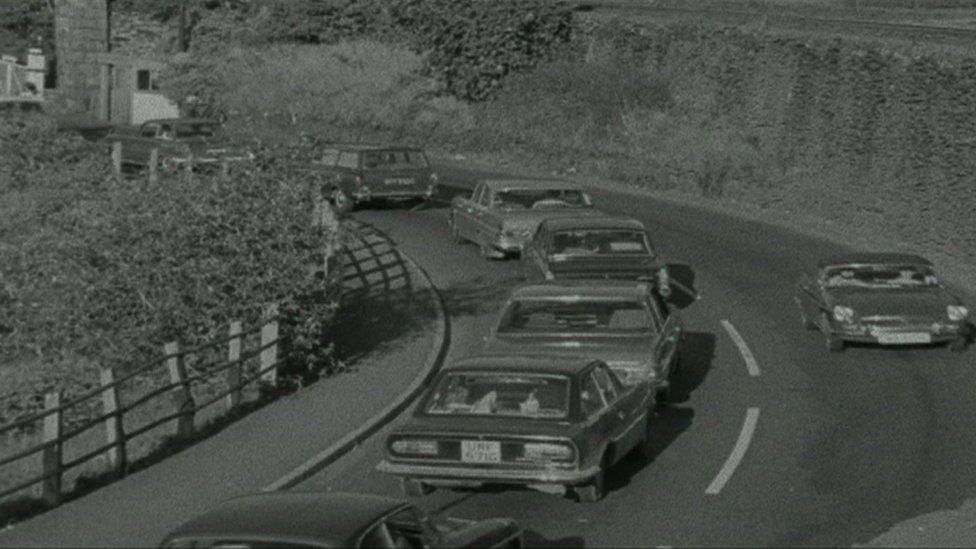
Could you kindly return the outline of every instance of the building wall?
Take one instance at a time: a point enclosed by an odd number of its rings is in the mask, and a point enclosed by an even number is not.
[[[109,37],[109,14],[107,0],[56,0],[55,5],[55,29],[57,48],[57,66],[59,95],[70,112],[96,113],[100,81],[100,68],[95,56],[108,51]]]

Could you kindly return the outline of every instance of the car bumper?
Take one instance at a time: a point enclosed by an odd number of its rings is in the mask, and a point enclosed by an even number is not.
[[[520,254],[527,239],[527,238],[516,237],[504,235],[498,235],[492,245],[497,250],[507,254]]]
[[[600,472],[599,465],[581,469],[489,469],[459,466],[422,465],[398,463],[383,460],[376,467],[377,471],[444,485],[456,484],[463,485],[492,483],[528,485],[534,484],[576,485],[585,483]]]
[[[354,198],[358,201],[364,201],[374,199],[412,199],[419,198],[428,199],[432,197],[435,191],[434,186],[426,188],[414,188],[404,189],[392,188],[388,189],[382,188],[377,189],[365,188],[358,190],[353,193]]]
[[[831,335],[849,342],[885,345],[906,345],[950,342],[960,337],[968,336],[968,326],[964,324],[942,324],[936,329],[934,323],[928,325],[906,326],[895,329],[888,327],[878,327],[870,325],[832,326]]]

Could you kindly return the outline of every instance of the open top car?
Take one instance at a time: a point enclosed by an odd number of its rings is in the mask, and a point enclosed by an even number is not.
[[[215,167],[226,161],[234,163],[253,160],[253,155],[242,148],[230,145],[223,130],[223,126],[217,119],[203,118],[168,118],[148,120],[131,132],[126,131],[110,134],[107,140],[122,142],[122,163],[129,166],[148,167],[152,150],[157,148],[159,161],[165,169],[175,169],[183,166],[192,160],[194,167]]]
[[[522,532],[511,519],[490,519],[478,521],[449,518],[430,518],[409,502],[373,495],[333,492],[272,492],[234,498],[180,526],[166,537],[160,546],[167,548],[290,548],[353,547],[357,548],[500,547],[520,547]]]
[[[624,386],[601,360],[565,357],[525,357],[504,355],[471,357],[450,365],[439,373],[408,420],[387,437],[386,458],[376,468],[401,477],[405,493],[418,496],[436,486],[476,486],[493,483],[526,485],[543,491],[565,493],[571,488],[582,501],[595,501],[603,497],[605,472],[633,449],[649,454],[653,446],[650,429],[654,398],[650,383]]]
[[[564,181],[556,180],[507,179],[503,180],[488,180],[478,183],[470,197],[455,197],[452,202],[450,220],[452,237],[457,242],[470,241],[478,245],[485,258],[499,258],[519,253],[544,219],[565,216],[600,215],[593,207],[589,196],[580,186]]]
[[[554,280],[541,283],[528,283],[514,288],[502,309],[497,323],[485,341],[485,352],[531,355],[560,355],[597,357],[607,362],[624,384],[631,385],[646,381],[656,385],[658,400],[667,401],[670,395],[670,382],[679,364],[680,343],[683,335],[683,323],[678,313],[672,311],[647,283],[613,280]]]
[[[936,342],[949,342],[952,350],[961,351],[966,347],[971,328],[966,307],[944,287],[935,274],[931,262],[917,255],[889,253],[863,253],[843,255],[820,261],[815,272],[802,275],[798,282],[795,299],[800,309],[802,323],[809,329],[818,329],[824,334],[828,350],[841,351],[847,342],[873,343],[887,345],[925,344]]]
[[[529,281],[570,278],[642,280],[654,283],[658,292],[665,298],[670,294],[668,273],[643,224],[639,220],[613,215],[550,218],[543,221],[531,239],[523,247],[521,256],[523,275]]]
[[[429,199],[435,191],[438,178],[424,150],[416,147],[373,144],[333,144],[324,150],[321,158],[315,163],[326,173],[322,186],[322,194],[331,200],[338,211],[343,212],[351,210],[358,204],[377,199],[398,200],[419,198],[425,200]]]

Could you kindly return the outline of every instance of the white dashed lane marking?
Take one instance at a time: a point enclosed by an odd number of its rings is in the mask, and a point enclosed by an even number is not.
[[[744,360],[750,376],[757,377],[760,375],[760,370],[757,362],[753,354],[744,339],[735,328],[728,320],[721,320],[721,323],[739,350]]]
[[[748,449],[757,425],[760,412],[759,408],[752,407],[747,409],[746,417],[738,439],[730,455],[715,478],[705,491],[706,494],[713,495],[718,495],[732,476],[744,457]]]

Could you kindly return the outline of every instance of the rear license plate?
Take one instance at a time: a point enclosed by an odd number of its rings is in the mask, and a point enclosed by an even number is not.
[[[494,441],[477,441],[461,440],[461,458],[463,462],[470,463],[500,463],[501,459],[501,447],[500,442]]]
[[[877,336],[878,342],[884,344],[914,344],[931,343],[931,334],[927,333],[878,333]]]
[[[386,178],[384,181],[385,184],[390,185],[412,185],[416,182],[414,178]]]

